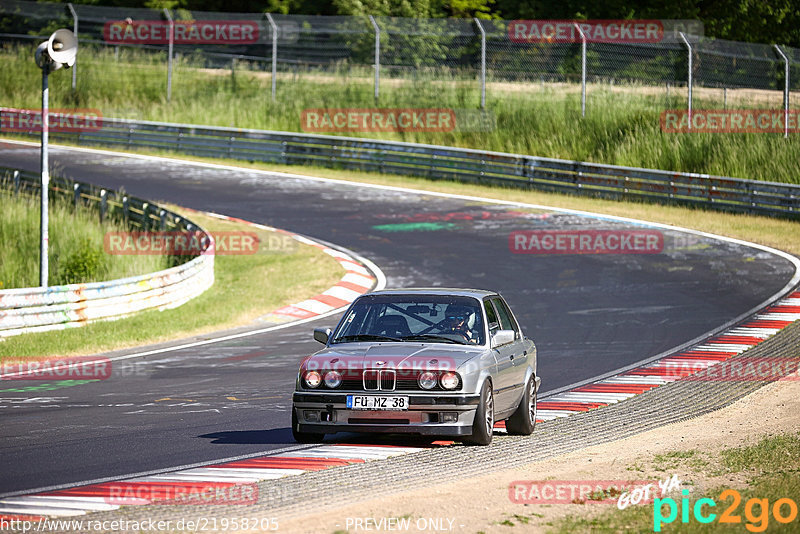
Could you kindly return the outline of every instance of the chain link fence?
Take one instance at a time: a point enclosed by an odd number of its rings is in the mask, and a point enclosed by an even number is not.
[[[379,103],[381,86],[410,81],[457,82],[480,92],[481,97],[464,105],[484,108],[487,96],[506,90],[527,91],[539,84],[567,93],[581,89],[582,106],[592,112],[592,91],[621,88],[653,94],[663,94],[665,107],[676,104],[675,98],[686,99],[693,88],[693,99],[722,108],[737,107],[787,108],[795,101],[800,85],[800,48],[702,38],[702,25],[694,21],[664,21],[658,39],[597,39],[586,35],[571,21],[559,21],[563,27],[576,26],[570,38],[520,38],[536,26],[529,21],[449,19],[418,19],[360,16],[309,16],[254,13],[219,13],[182,10],[161,10],[4,0],[0,7],[0,43],[37,43],[59,27],[73,28],[82,48],[72,80],[73,87],[94,81],[81,78],[81,61],[136,61],[136,77],[152,79],[149,89],[169,100],[174,91],[181,91],[180,78],[172,74],[186,68],[205,68],[234,78],[237,70],[260,71],[271,78],[271,98],[276,99],[280,90],[291,96],[292,83],[300,77],[314,77],[321,81],[363,80],[372,83]],[[218,30],[194,40],[186,38],[192,30],[202,29],[204,21]],[[148,33],[145,37],[135,32],[144,26]]]

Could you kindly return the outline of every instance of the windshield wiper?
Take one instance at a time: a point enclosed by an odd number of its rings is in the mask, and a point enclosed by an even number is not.
[[[416,335],[405,336],[401,339],[404,341],[412,341],[417,340],[432,339],[444,341],[449,343],[458,344],[467,344],[466,342],[458,341],[441,335],[433,334],[414,334]]]
[[[342,336],[334,340],[334,342],[355,341],[394,341],[399,342],[404,341],[399,338],[382,335],[370,334],[356,334],[354,335],[350,335]]]

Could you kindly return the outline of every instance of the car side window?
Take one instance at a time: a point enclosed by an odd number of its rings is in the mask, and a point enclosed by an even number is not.
[[[489,331],[489,335],[492,336],[500,329],[500,325],[495,312],[494,307],[488,299],[484,300],[484,304],[487,320]]]
[[[501,326],[503,330],[511,330],[515,331],[518,338],[519,334],[519,330],[505,302],[500,298],[493,298],[492,301],[495,305]]]

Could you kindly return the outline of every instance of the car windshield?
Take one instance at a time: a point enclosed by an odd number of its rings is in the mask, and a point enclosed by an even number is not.
[[[484,345],[484,328],[479,301],[470,297],[435,295],[367,295],[357,300],[340,323],[332,339],[331,343],[338,343],[356,341],[378,341],[425,342],[457,344]]]

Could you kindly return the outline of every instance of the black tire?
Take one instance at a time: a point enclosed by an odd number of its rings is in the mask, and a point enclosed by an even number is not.
[[[493,436],[494,416],[494,404],[492,386],[488,380],[482,385],[480,400],[476,412],[472,428],[472,435],[463,439],[468,444],[485,446],[490,444]]]
[[[292,406],[292,428],[291,428],[293,437],[296,442],[304,444],[313,443],[319,443],[324,440],[325,434],[323,433],[314,433],[300,432],[298,429],[298,422],[295,408]]]
[[[509,434],[514,435],[529,435],[533,432],[536,423],[537,405],[537,395],[535,377],[532,375],[525,387],[525,392],[516,411],[506,420],[506,428]]]

